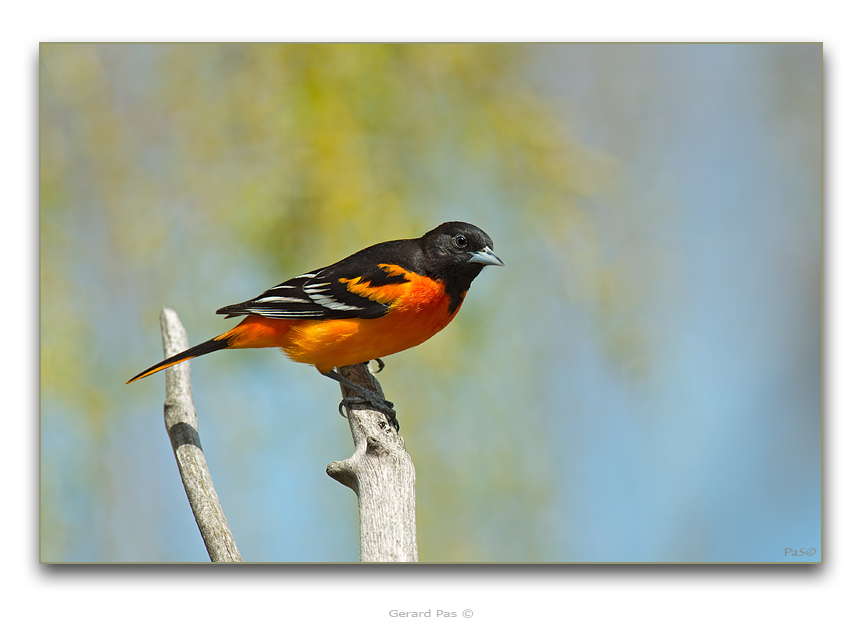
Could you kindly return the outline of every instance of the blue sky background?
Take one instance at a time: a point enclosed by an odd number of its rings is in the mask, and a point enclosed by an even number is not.
[[[440,167],[451,182],[437,206],[424,208],[425,230],[448,218],[472,220],[489,232],[508,267],[489,269],[477,280],[454,326],[421,348],[391,358],[381,380],[399,408],[405,439],[417,465],[419,521],[432,560],[495,562],[720,562],[799,561],[784,552],[791,547],[821,551],[821,262],[821,46],[813,45],[533,45],[521,80],[558,115],[565,136],[600,172],[581,205],[598,253],[547,236],[554,223],[500,198],[506,187],[452,161]],[[162,260],[181,257],[201,210],[173,171],[175,155],[157,139],[144,146],[127,145],[123,156],[164,189],[159,209],[174,225],[151,262],[151,278],[126,260],[141,252],[116,247],[97,207],[100,170],[76,159],[64,188],[67,211],[53,224],[42,223],[42,240],[55,227],[76,242],[62,269],[78,290],[69,299],[90,322],[96,370],[78,374],[86,384],[109,390],[112,417],[97,435],[50,389],[42,389],[43,559],[63,561],[197,561],[207,559],[181,487],[161,419],[162,383],[153,379],[129,388],[117,384],[160,358],[156,317],[161,304],[177,309],[195,343],[227,328],[211,311],[322,264],[313,262],[276,274],[232,248],[230,223],[212,224],[177,284],[159,284]],[[192,363],[193,381],[204,449],[240,550],[247,561],[352,561],[356,559],[355,498],[323,473],[327,463],[350,455],[349,433],[335,413],[335,385],[306,368],[290,364],[274,350],[216,354]],[[143,46],[133,54],[99,53],[106,84],[122,113],[140,98],[155,103],[152,51]],[[82,113],[43,87],[42,102],[72,144]],[[610,265],[616,271],[608,307],[582,296],[579,287]],[[422,363],[452,363],[434,376],[435,394],[423,388]],[[450,410],[448,420],[410,420],[425,404]],[[62,82],[62,69],[42,67],[42,80]],[[483,331],[473,340],[464,335],[479,324]],[[43,332],[43,350],[55,347]]]

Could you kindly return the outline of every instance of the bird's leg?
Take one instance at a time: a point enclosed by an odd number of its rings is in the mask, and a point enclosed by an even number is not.
[[[375,372],[371,372],[374,374],[378,374],[384,369],[385,365],[381,358],[377,358],[373,360],[376,361],[376,362],[378,366],[378,370]]]
[[[357,394],[343,399],[339,405],[339,413],[343,415],[342,408],[346,403],[357,402],[368,402],[376,409],[386,415],[391,426],[397,431],[399,430],[399,425],[395,415],[396,414],[393,403],[382,398],[377,394],[354,383],[348,380],[334,370],[327,372],[322,372],[323,375],[336,381],[347,387]]]

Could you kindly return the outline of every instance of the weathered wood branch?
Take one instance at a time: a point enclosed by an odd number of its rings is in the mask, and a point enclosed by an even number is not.
[[[414,562],[418,560],[415,514],[415,468],[405,446],[404,441],[390,425],[385,415],[364,402],[346,403],[347,415],[356,452],[348,459],[332,463],[326,469],[328,475],[350,488],[357,494],[359,508],[360,562]],[[375,392],[382,398],[382,389],[365,364],[337,368],[339,373],[352,382]],[[343,398],[357,395],[341,384]]]
[[[165,423],[186,493],[210,559],[214,562],[241,562],[242,560],[222,509],[201,447],[196,412],[193,403],[189,363],[185,362],[166,370],[166,399],[164,407]],[[168,358],[188,348],[187,334],[175,311],[164,307],[160,316],[164,354]]]

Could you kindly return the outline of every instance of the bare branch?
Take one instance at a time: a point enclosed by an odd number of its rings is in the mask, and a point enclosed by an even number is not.
[[[229,528],[210,474],[200,442],[197,419],[192,396],[189,362],[166,369],[166,399],[164,407],[165,422],[186,493],[211,561],[216,562],[241,562],[241,557]],[[168,358],[188,348],[187,334],[175,311],[164,307],[160,316],[164,354]]]
[[[363,402],[346,404],[348,419],[356,451],[349,459],[332,463],[325,469],[330,476],[350,488],[357,494],[359,507],[360,547],[360,562],[414,562],[418,560],[415,515],[415,469],[401,437],[390,425],[385,415]],[[368,369],[367,363],[338,368],[339,373],[352,382],[383,396],[382,388]],[[345,399],[356,395],[342,384],[342,394]]]

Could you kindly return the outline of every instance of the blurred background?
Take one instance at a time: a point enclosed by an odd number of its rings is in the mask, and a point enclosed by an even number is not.
[[[232,327],[213,311],[379,241],[418,236],[445,220],[471,221],[489,233],[506,267],[483,270],[454,323],[424,345],[388,358],[379,379],[397,411],[417,472],[417,517],[420,561],[433,562],[741,562],[819,560],[821,547],[821,48],[820,44],[638,45],[43,44],[40,49],[41,560],[49,562],[164,562],[208,560],[177,472],[162,416],[163,374],[126,386],[124,381],[162,358],[158,316],[163,305],[177,310],[194,345]],[[359,558],[356,496],[324,473],[327,464],[353,454],[348,425],[337,413],[338,385],[273,350],[223,351],[191,362],[202,445],[243,560],[263,562],[354,562]],[[785,555],[786,549],[816,549],[814,558]]]

